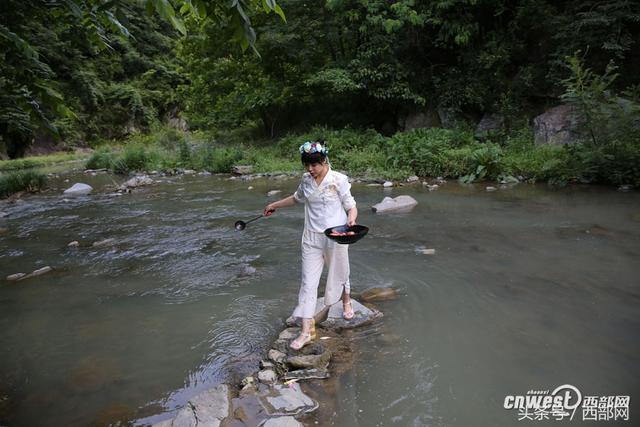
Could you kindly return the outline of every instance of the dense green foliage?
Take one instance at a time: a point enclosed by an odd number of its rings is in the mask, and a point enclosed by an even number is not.
[[[174,89],[184,80],[178,72],[178,60],[175,55],[174,46],[179,33],[186,34],[185,20],[195,23],[222,22],[234,31],[230,37],[244,48],[254,45],[255,35],[248,13],[258,7],[265,12],[274,11],[284,19],[284,14],[274,0],[235,0],[230,4],[224,0],[108,0],[24,1],[4,0],[0,5],[0,156],[21,157],[33,139],[49,135],[71,143],[102,138],[119,138],[131,133],[148,130],[150,125],[164,117],[174,115],[180,110]]]
[[[482,179],[580,180],[613,183],[639,183],[640,69],[637,52],[640,35],[640,3],[626,0],[430,0],[329,0],[312,2],[261,0],[72,0],[52,2],[6,0],[0,7],[0,156],[21,157],[32,141],[53,135],[68,145],[100,144],[106,140],[126,142],[123,148],[97,150],[88,166],[105,167],[123,173],[134,170],[190,168],[227,172],[235,161],[251,163],[259,170],[298,170],[294,147],[303,139],[322,136],[330,140],[334,165],[359,175],[401,177],[410,174],[457,177],[466,182]],[[538,147],[533,145],[530,118],[559,103],[573,105],[580,116],[583,142],[567,147]],[[505,120],[498,132],[480,136],[471,130],[486,113],[498,113]],[[403,132],[407,119],[418,112],[431,117],[434,128]],[[201,132],[190,136],[166,127],[169,122]]]
[[[616,61],[621,77],[616,83],[619,90],[637,83],[640,65],[631,50],[639,41],[640,4],[631,1],[459,0],[439,0],[429,1],[335,0],[308,2],[281,1],[288,18],[287,26],[261,19],[256,25],[261,36],[256,45],[263,57],[240,55],[234,43],[224,43],[228,29],[219,25],[206,25],[202,32],[182,39],[179,50],[190,84],[183,91],[189,122],[202,127],[232,127],[257,120],[268,135],[319,122],[333,125],[372,126],[386,133],[392,133],[408,112],[436,109],[452,118],[477,120],[484,112],[499,112],[506,116],[508,126],[522,116],[558,102],[568,75],[565,58],[582,49],[586,66],[602,74],[610,60]]]
[[[488,179],[506,182],[525,181],[529,182],[546,181],[557,183],[584,181],[640,185],[640,178],[638,150],[621,151],[626,157],[603,156],[582,144],[563,146],[533,145],[529,126],[523,126],[501,143],[477,142],[470,130],[418,129],[387,137],[371,129],[366,131],[351,129],[333,130],[323,127],[316,127],[305,133],[291,133],[268,145],[245,144],[235,141],[229,145],[221,144],[202,134],[190,135],[171,145],[161,143],[172,131],[164,130],[152,137],[133,137],[121,149],[104,147],[93,154],[86,166],[93,169],[107,168],[117,173],[146,172],[153,170],[172,174],[181,169],[192,169],[217,173],[229,173],[234,164],[252,165],[255,172],[267,173],[288,172],[301,172],[302,168],[297,150],[300,141],[326,138],[330,145],[329,157],[333,168],[346,171],[352,176],[367,179],[389,179],[402,180],[414,174],[425,177],[457,178],[468,183],[480,179]],[[616,159],[628,159],[625,164],[616,165]]]

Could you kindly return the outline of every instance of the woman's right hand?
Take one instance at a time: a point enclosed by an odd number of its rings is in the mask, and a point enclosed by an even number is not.
[[[271,203],[264,208],[263,215],[267,217],[273,214],[276,210],[275,206],[274,208],[274,203]]]

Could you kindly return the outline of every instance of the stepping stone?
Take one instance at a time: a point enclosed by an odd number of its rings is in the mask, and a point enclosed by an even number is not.
[[[344,329],[355,328],[372,322],[382,317],[383,313],[377,310],[368,308],[353,298],[351,298],[351,301],[354,312],[354,316],[351,320],[347,320],[342,317],[343,311],[342,301],[339,301],[331,306],[326,320],[320,323],[320,326],[332,329]],[[317,301],[315,315],[317,315],[325,308],[324,297],[320,297]]]

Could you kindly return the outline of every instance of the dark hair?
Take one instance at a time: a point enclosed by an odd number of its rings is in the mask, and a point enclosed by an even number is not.
[[[316,163],[324,163],[326,160],[326,154],[317,152],[309,153],[303,152],[301,155],[301,162],[306,165]],[[319,139],[317,142],[324,146],[325,144],[324,139]]]

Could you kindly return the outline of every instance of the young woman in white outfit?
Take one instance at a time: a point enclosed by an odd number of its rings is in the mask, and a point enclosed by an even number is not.
[[[346,224],[355,226],[358,213],[355,201],[350,191],[351,186],[346,175],[333,171],[327,160],[327,150],[323,141],[307,142],[300,146],[301,160],[307,172],[303,176],[297,191],[292,195],[267,205],[263,211],[267,217],[279,208],[292,206],[298,203],[305,203],[305,222],[302,240],[302,278],[297,305],[293,312],[293,317],[302,319],[302,329],[300,335],[290,343],[290,347],[297,350],[315,338],[314,315],[317,298],[317,291],[324,264],[326,263],[328,271],[324,300],[325,305],[332,305],[342,299],[343,307],[343,317],[349,321],[354,315],[350,300],[348,245],[341,245],[327,238],[324,234],[325,229]]]

